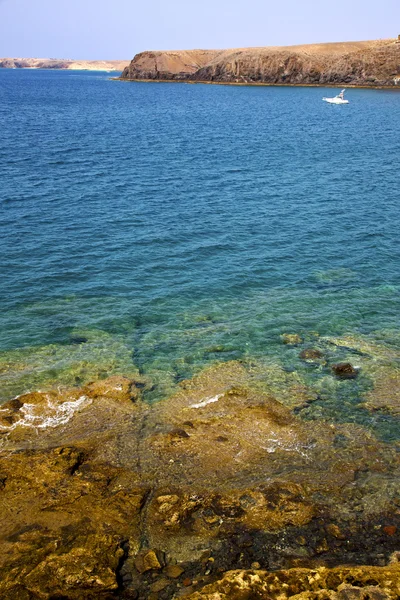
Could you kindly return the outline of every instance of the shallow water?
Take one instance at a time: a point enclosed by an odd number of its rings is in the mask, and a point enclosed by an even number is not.
[[[391,416],[372,415],[356,407],[360,394],[371,386],[368,369],[356,381],[336,382],[327,367],[306,364],[298,358],[299,348],[282,345],[280,335],[286,332],[302,334],[307,346],[319,343],[334,360],[354,358],[352,354],[321,342],[320,337],[352,334],[400,351],[399,320],[399,223],[398,192],[400,93],[380,90],[348,90],[348,106],[330,106],[320,100],[335,91],[315,88],[248,87],[112,82],[105,73],[0,70],[0,124],[1,204],[0,243],[2,282],[0,293],[0,364],[1,398],[57,383],[76,384],[116,372],[146,375],[154,385],[147,397],[155,400],[172,392],[178,383],[212,362],[239,359],[283,366],[288,372],[297,372],[321,394],[308,417],[364,422],[391,439],[396,436],[397,427]]]

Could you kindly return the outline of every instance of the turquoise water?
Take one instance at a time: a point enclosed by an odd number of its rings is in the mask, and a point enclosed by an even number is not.
[[[400,93],[380,90],[348,90],[348,106],[331,106],[320,100],[336,91],[318,88],[246,87],[175,84],[122,83],[111,81],[106,73],[0,70],[0,107],[1,221],[0,362],[3,399],[29,389],[58,382],[76,383],[117,372],[143,375],[152,381],[149,398],[159,398],[173,391],[178,382],[212,362],[231,359],[262,360],[301,372],[311,382],[329,372],[315,370],[298,359],[298,349],[282,345],[281,333],[298,333],[311,344],[320,336],[357,335],[399,349],[399,221]],[[333,418],[335,411],[326,409],[325,416]]]

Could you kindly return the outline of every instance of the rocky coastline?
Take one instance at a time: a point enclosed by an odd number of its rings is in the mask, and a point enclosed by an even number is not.
[[[0,409],[0,484],[1,510],[0,598],[7,600],[106,598],[165,600],[184,597],[196,600],[267,598],[281,600],[395,600],[400,595],[400,443],[383,441],[362,425],[301,418],[301,411],[316,399],[312,391],[297,382],[290,385],[280,394],[276,382],[279,371],[269,372],[261,387],[258,366],[238,360],[213,365],[192,379],[181,382],[178,392],[164,401],[149,405],[144,399],[149,382],[139,376],[133,380],[118,375],[77,388],[61,388],[23,394],[3,404]],[[324,339],[325,346],[345,348],[360,359],[361,368],[345,362],[325,365],[322,341],[317,348],[306,347],[300,335],[287,334],[281,342],[301,353],[302,359],[327,370],[342,386],[351,385],[360,368],[369,371],[374,385],[361,397],[366,411],[382,411],[392,419],[398,419],[400,373],[395,365],[399,357],[393,349],[351,337]]]
[[[224,50],[160,51],[149,51],[138,54],[124,70],[120,79],[128,81],[178,81],[182,82],[267,85],[291,85],[367,87],[400,87],[400,40],[390,39],[361,42],[350,42],[281,47],[247,48]]]

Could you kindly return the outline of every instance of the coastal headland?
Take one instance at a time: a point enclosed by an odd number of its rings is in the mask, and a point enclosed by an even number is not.
[[[277,367],[262,373],[254,362],[232,361],[209,367],[190,380],[182,381],[174,396],[152,405],[145,401],[145,391],[151,383],[139,376],[133,380],[119,375],[73,388],[58,388],[23,394],[2,405],[0,415],[0,597],[5,600],[118,598],[160,600],[185,597],[193,600],[266,598],[280,600],[395,600],[400,595],[400,503],[400,457],[398,442],[386,443],[360,424],[302,419],[301,412],[318,399],[312,390]],[[317,348],[308,348],[296,333],[283,336],[283,343],[301,353],[302,358],[328,369],[325,376],[345,386],[357,377],[360,368],[371,376],[371,386],[360,398],[368,412],[382,411],[391,419],[399,419],[399,370],[391,365],[399,357],[393,349],[355,337],[321,339]],[[324,347],[344,348],[359,361],[356,369],[349,363],[326,365]]]
[[[0,68],[21,69],[42,69],[65,70],[82,70],[105,71],[114,71],[118,72],[123,71],[129,61],[119,60],[114,61],[104,60],[84,60],[64,59],[42,58],[0,58]]]
[[[242,48],[219,50],[148,51],[137,54],[121,75],[121,80],[134,81],[179,81],[213,83],[281,85],[320,85],[374,87],[400,87],[400,42],[395,39],[315,44],[277,47]]]

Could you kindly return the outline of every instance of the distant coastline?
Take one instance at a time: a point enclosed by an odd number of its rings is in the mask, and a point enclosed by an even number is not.
[[[42,58],[0,58],[0,68],[17,69],[39,69],[62,70],[79,70],[102,71],[111,71],[122,72],[130,61],[118,60],[82,60],[64,59]]]
[[[147,51],[137,54],[123,72],[120,79],[130,81],[175,81],[179,82],[256,85],[315,86],[385,88],[400,88],[400,39],[394,39],[275,47],[245,48],[222,50]]]

